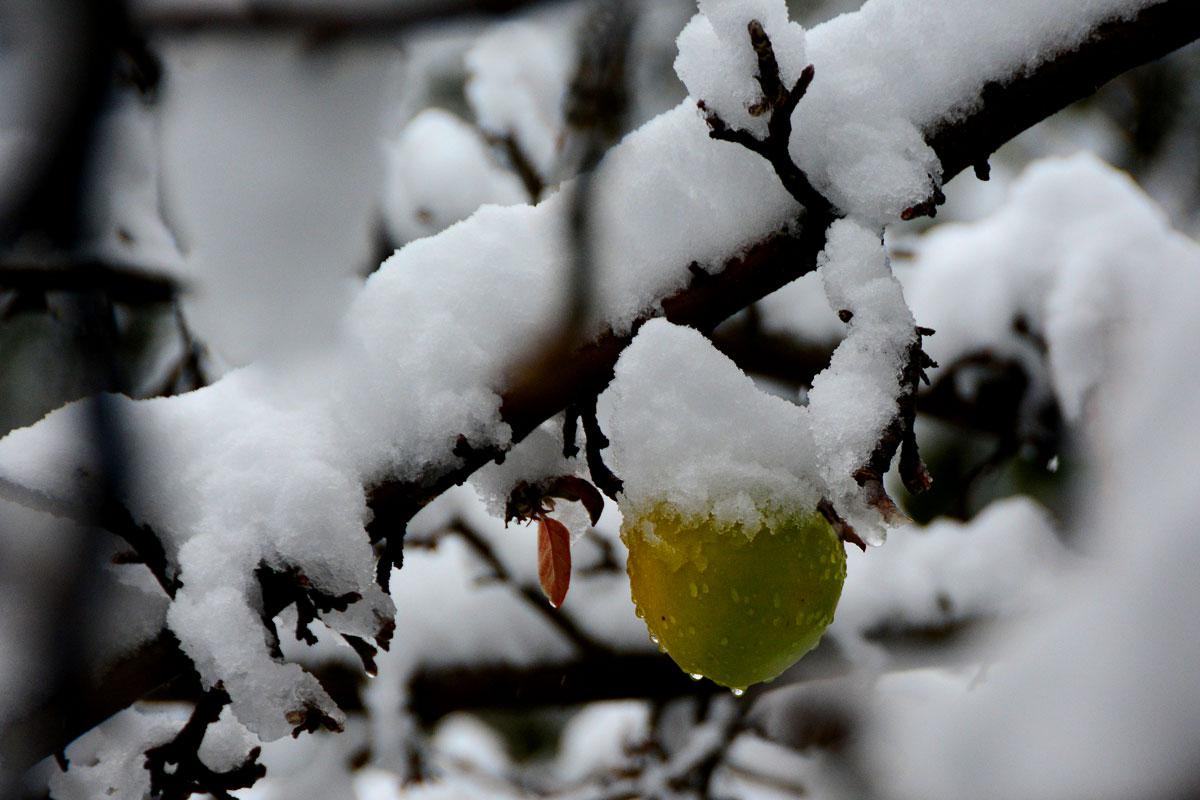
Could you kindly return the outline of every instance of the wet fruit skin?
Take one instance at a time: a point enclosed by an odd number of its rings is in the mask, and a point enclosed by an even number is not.
[[[824,517],[817,512],[769,516],[751,538],[738,526],[719,527],[711,518],[681,516],[668,504],[658,504],[650,513],[627,519],[620,533],[629,550],[628,569],[634,603],[652,635],[683,670],[737,690],[776,677],[816,645],[834,615],[846,573],[844,547]]]

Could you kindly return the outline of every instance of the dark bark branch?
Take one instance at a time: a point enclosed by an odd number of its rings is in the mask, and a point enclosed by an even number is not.
[[[938,366],[922,349],[922,337],[933,334],[932,329],[916,327],[914,339],[908,346],[901,384],[901,392],[897,400],[898,412],[883,432],[875,449],[866,463],[855,472],[854,477],[858,484],[865,489],[870,503],[875,506],[886,519],[901,519],[902,515],[884,488],[883,478],[889,469],[896,454],[900,452],[900,476],[905,487],[911,494],[919,494],[931,488],[932,480],[919,455],[914,429],[917,393],[921,383],[930,384],[924,369]]]
[[[1160,58],[1200,37],[1200,25],[1195,4],[1182,0],[1165,0],[1140,11],[1132,20],[1104,22],[1077,49],[1056,54],[1016,75],[988,83],[981,94],[978,106],[959,118],[929,127],[924,136],[941,160],[945,181],[967,168],[976,168],[977,173],[1000,146],[1041,120],[1096,92],[1101,86],[1128,70]]]
[[[422,722],[431,723],[455,710],[522,708],[545,706],[568,706],[603,700],[637,698],[661,701],[678,697],[728,692],[714,683],[693,681],[664,655],[653,653],[616,653],[565,662],[528,666],[517,666],[489,664],[420,670],[410,680],[410,709]]]
[[[838,340],[832,338],[824,341],[806,340],[789,333],[764,330],[759,322],[757,309],[751,306],[744,317],[738,317],[718,327],[709,337],[716,348],[736,363],[744,370],[773,378],[793,386],[810,385],[812,378],[827,366]]]
[[[172,302],[183,288],[174,281],[163,276],[99,262],[76,262],[66,266],[27,264],[0,264],[0,291],[7,290],[22,292],[104,292],[112,302],[133,305]]]
[[[199,751],[208,728],[218,721],[223,708],[231,702],[223,687],[219,685],[200,696],[188,722],[171,741],[146,751],[145,765],[150,774],[150,796],[159,800],[185,800],[195,794],[207,793],[217,800],[237,800],[228,791],[252,786],[266,774],[266,766],[256,763],[262,748],[253,747],[240,765],[226,772],[218,772],[210,768],[201,760]]]

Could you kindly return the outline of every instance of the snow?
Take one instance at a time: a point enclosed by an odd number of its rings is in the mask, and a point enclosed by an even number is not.
[[[1035,380],[1044,375],[1067,419],[1078,420],[1094,392],[1111,381],[1111,356],[1136,323],[1152,314],[1154,298],[1147,293],[1175,272],[1193,269],[1200,259],[1195,244],[1171,230],[1167,218],[1127,176],[1084,153],[1037,163],[1015,182],[1006,203],[994,214],[979,223],[940,227],[918,243],[917,256],[906,288],[918,320],[938,331],[926,348],[945,367],[971,354],[986,352],[1020,361]],[[1048,357],[1028,337],[1015,334],[1017,319],[1045,341]]]
[[[719,796],[752,798],[756,800],[792,800],[798,795],[825,798],[852,798],[856,796],[852,781],[846,776],[837,774],[835,759],[829,754],[814,747],[798,751],[749,734],[743,734],[732,740],[723,768],[718,768],[713,777],[714,793],[719,792]]]
[[[646,703],[638,701],[613,701],[593,704],[585,707],[571,717],[561,735],[556,765],[559,778],[569,784],[603,776],[629,763],[631,751],[647,741],[651,733],[650,710]]]
[[[226,706],[216,722],[208,726],[198,752],[199,757],[203,764],[213,771],[222,772],[230,771],[241,766],[253,748],[259,745],[257,738],[243,727]]]
[[[489,463],[472,475],[470,482],[493,516],[504,519],[507,509],[507,502],[514,488],[523,482],[533,486],[544,485],[553,479],[564,476],[577,476],[590,481],[584,453],[585,439],[581,426],[577,428],[576,445],[579,449],[577,457],[569,458],[563,455],[563,417],[560,413],[534,430],[509,452],[502,463]],[[590,526],[589,514],[581,503],[554,498],[553,518],[567,526],[573,541],[577,541]]]
[[[612,403],[607,432],[612,444],[611,466],[626,484],[620,508],[626,519],[646,516],[655,505],[668,502],[683,516],[717,516],[722,523],[758,530],[763,513],[815,509],[821,494],[808,473],[814,438],[804,422],[804,410],[783,399],[758,391],[752,381],[696,331],[656,319],[645,324],[618,362],[610,390]]]
[[[51,773],[49,788],[54,800],[93,800],[99,796],[116,800],[140,800],[149,795],[150,775],[143,767],[145,750],[171,741],[187,720],[187,710],[179,706],[167,709],[141,709],[136,706],[125,709],[82,736],[67,747],[65,754],[70,765],[66,773],[56,769]]]
[[[559,177],[567,133],[564,100],[576,61],[574,42],[568,34],[571,19],[543,19],[539,21],[521,20],[494,26],[481,36],[465,56],[468,76],[466,96],[481,129],[490,136],[501,138],[512,136],[522,152],[541,177],[547,182]]]
[[[452,113],[441,109],[431,108],[423,111],[412,120],[395,141],[385,144],[386,172],[383,193],[385,218],[394,241],[404,242],[433,234],[465,218],[483,204],[516,205],[529,200],[519,178],[495,163],[480,132]]]
[[[759,323],[764,333],[794,335],[807,342],[827,343],[838,342],[845,336],[847,328],[831,307],[818,272],[810,272],[760,300],[755,307],[759,316]]]
[[[445,717],[439,721],[432,737],[431,745],[436,763],[445,772],[474,772],[501,778],[511,765],[504,741],[498,732],[478,718],[464,712],[456,712]]]
[[[882,432],[896,414],[901,375],[916,326],[889,267],[879,234],[849,220],[831,226],[819,269],[831,306],[851,312],[850,331],[835,352],[829,368],[815,379],[806,409],[757,391],[750,380],[696,332],[655,320],[643,326],[633,344],[621,355],[612,389],[611,432],[614,468],[626,483],[623,509],[627,516],[644,516],[656,503],[669,502],[685,515],[715,515],[728,524],[741,523],[752,530],[766,509],[814,509],[819,498],[826,497],[865,535],[881,536],[879,516],[868,509],[853,475],[870,457]]]
[[[808,40],[809,56],[816,69],[815,80],[794,114],[791,153],[816,187],[842,210],[872,221],[894,220],[904,209],[928,198],[932,184],[941,182],[941,168],[931,151],[920,135],[979,106],[986,82],[1035,66],[1055,53],[1076,47],[1100,21],[1130,17],[1152,0],[1086,0],[1070,3],[1047,3],[1042,0],[1019,0],[1000,4],[976,0],[950,0],[933,4],[912,0],[885,2],[872,0],[856,13],[843,15],[813,30]]]
[[[783,0],[760,0],[750,3],[700,1],[698,14],[680,36],[676,68],[694,101],[702,101],[732,126],[764,136],[766,116],[752,117],[746,109],[762,96],[755,80],[757,65],[745,27],[750,18],[759,18],[775,46],[785,86],[789,88],[809,61],[815,66],[815,79],[794,113],[790,152],[817,189],[846,214],[874,224],[896,220],[904,210],[927,200],[942,180],[941,165],[923,138],[926,133],[979,105],[985,83],[1035,65],[1055,53],[1076,47],[1100,21],[1130,17],[1152,0],[1097,0],[1062,5],[1033,0],[1001,4],[964,0],[928,4],[915,0],[866,2],[857,13],[841,15],[806,34],[796,23],[789,23]]]
[[[165,621],[166,599],[145,569],[137,566],[117,566],[106,563],[119,548],[102,534],[5,499],[0,499],[0,731],[14,732],[32,723],[40,705],[57,687],[59,661],[68,653],[77,655],[83,663],[108,663],[158,635]],[[9,785],[4,774],[25,756],[19,745],[0,755],[0,784]]]
[[[351,715],[343,732],[336,734],[321,732],[293,739],[289,737],[263,745],[259,762],[267,767],[267,776],[252,787],[235,791],[239,800],[323,800],[327,798],[345,798],[349,800],[394,797],[400,781],[394,774],[388,775],[394,788],[391,794],[385,793],[385,783],[379,770],[353,771],[352,764],[371,743],[367,738],[369,728],[360,716]]]
[[[380,666],[394,677],[415,669],[472,664],[485,652],[489,661],[521,666],[565,661],[574,655],[573,647],[540,615],[532,612],[512,587],[486,580],[491,575],[487,565],[459,536],[440,536],[435,550],[419,546],[443,533],[454,522],[461,521],[477,532],[519,586],[537,586],[536,529],[514,524],[506,527],[501,519],[491,514],[470,485],[449,490],[420,512],[410,524],[404,567],[392,589],[396,605],[396,639],[408,644],[380,657]],[[573,546],[575,573],[567,599],[560,613],[570,616],[585,632],[600,640],[640,650],[651,650],[642,625],[634,616],[624,572],[581,574],[599,556],[589,539],[582,539]],[[626,556],[616,532],[620,522],[615,505],[609,502],[596,530],[614,551],[619,564]],[[437,598],[437,612],[430,613],[430,598]],[[389,691],[377,681],[370,690]]]
[[[747,25],[752,19],[760,22],[774,46],[783,85],[791,89],[808,63],[805,58],[805,31],[799,24],[789,21],[786,3],[782,0],[753,0],[746,2],[731,0],[699,0],[700,13],[693,17],[678,38],[679,54],[674,65],[692,98],[704,101],[711,112],[717,113],[729,126],[750,131],[761,139],[767,134],[768,115],[751,115],[750,108],[762,99],[762,91],[755,77],[758,73],[758,61],[751,46]]]
[[[139,475],[154,477],[154,491],[137,491],[125,498],[135,518],[152,520],[170,556],[178,560],[184,584],[172,604],[167,620],[209,685],[224,678],[240,719],[266,739],[291,731],[284,716],[302,700],[312,700],[333,715],[332,706],[313,678],[269,659],[258,614],[258,588],[252,575],[259,564],[299,568],[316,584],[334,595],[356,590],[366,598],[347,614],[326,617],[342,631],[370,636],[376,632],[375,613],[391,614],[391,604],[373,583],[373,554],[362,529],[367,514],[361,480],[343,454],[322,449],[319,439],[328,425],[313,423],[313,408],[292,408],[279,397],[272,397],[250,371],[242,371],[209,388],[178,399],[135,403],[123,398],[111,403],[133,434]],[[72,475],[76,463],[94,475],[98,466],[77,448],[77,421],[87,410],[83,402],[64,407],[37,428],[23,429],[4,439],[6,470],[10,468],[53,509],[55,497],[86,498],[87,483],[60,483],[57,476]]]
[[[101,116],[85,191],[84,251],[103,261],[179,278],[185,276],[183,257],[174,238],[161,217],[160,180],[154,113],[131,93],[122,93],[113,98],[111,107]]]
[[[333,338],[359,283],[358,275],[374,261],[375,209],[383,174],[378,131],[394,47],[380,43],[354,46],[335,43],[313,51],[300,36],[261,34],[250,40],[234,35],[166,38],[160,49],[165,69],[158,110],[164,212],[184,252],[186,273],[201,279],[182,301],[186,317],[197,338],[232,366],[278,357],[319,346]]]
[[[1019,496],[992,503],[968,523],[938,519],[925,528],[909,528],[890,536],[887,546],[849,557],[848,575],[831,632],[844,645],[874,634],[919,629],[937,629],[965,622],[1020,617],[1052,601],[1060,577],[1074,564],[1059,541],[1045,511],[1029,499]]]
[[[916,326],[889,266],[879,233],[845,219],[832,225],[818,266],[831,306],[852,313],[849,334],[836,349],[828,368],[814,380],[806,409],[757,390],[747,376],[696,332],[656,320],[647,323],[616,365],[611,418],[614,468],[626,483],[623,511],[627,517],[645,517],[656,504],[667,502],[685,516],[713,516],[722,523],[757,530],[763,513],[813,509],[822,497],[828,498],[845,518],[876,542],[882,541],[882,520],[869,507],[853,474],[869,461],[883,430],[897,414],[902,374]]]
[[[1200,336],[1200,247],[1174,233],[1126,179],[1082,156],[1033,168],[1018,189],[1029,210],[1001,209],[994,228],[983,225],[953,233],[974,254],[992,255],[968,234],[988,232],[988,241],[1010,246],[1008,266],[1019,271],[1028,257],[1043,254],[1047,266],[1034,264],[1047,296],[1057,295],[1063,261],[1102,284],[1123,286],[1101,294],[1115,304],[1098,309],[1066,304],[1046,308],[1045,331],[1062,330],[1053,315],[1105,323],[1088,336],[1103,355],[1100,388],[1088,397],[1080,431],[1098,473],[1080,497],[1081,512],[1067,534],[1086,549],[1086,559],[1056,581],[1056,600],[1034,619],[992,641],[981,656],[993,663],[978,681],[953,687],[934,674],[920,679],[929,689],[918,703],[899,695],[884,702],[866,746],[877,775],[885,775],[890,797],[1183,797],[1196,793],[1195,757],[1200,709],[1193,666],[1200,657],[1200,597],[1191,571],[1198,555],[1197,510],[1190,478],[1198,467],[1200,375],[1194,351],[1178,345]],[[1048,335],[1052,364],[1062,339]],[[939,769],[913,769],[935,762]]]
[[[656,306],[662,298],[687,285],[693,276],[686,266],[693,262],[704,271],[717,272],[731,255],[741,253],[770,233],[786,228],[793,221],[797,207],[764,160],[744,149],[709,139],[705,126],[687,102],[645,124],[608,152],[593,180],[591,214],[597,258],[594,300],[598,308],[606,309],[615,330],[625,333],[636,316]]]
[[[50,606],[56,594],[70,588],[70,573],[66,568],[75,549],[81,545],[81,532],[73,526],[64,526],[54,519],[6,500],[0,500],[0,606],[0,703],[0,730],[4,730],[43,700],[48,689],[43,661],[53,650],[53,644],[43,632],[52,625],[53,612]],[[0,779],[12,766],[13,754],[5,753],[0,759]]]
[[[818,267],[831,306],[852,315],[848,334],[833,353],[829,366],[813,379],[807,410],[814,441],[814,459],[827,487],[827,497],[864,538],[877,544],[882,542],[882,529],[876,515],[867,509],[854,474],[869,461],[882,433],[898,412],[897,400],[903,388],[901,382],[916,325],[897,279],[892,274],[880,233],[851,220],[839,220],[830,227]]]

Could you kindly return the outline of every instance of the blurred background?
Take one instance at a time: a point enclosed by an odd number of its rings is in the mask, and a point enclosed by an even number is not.
[[[586,0],[0,0],[0,436],[70,401],[108,389],[147,399],[192,391],[249,362],[280,360],[330,340],[357,287],[394,250],[464,219],[483,203],[536,203],[593,158],[566,110],[595,4]],[[853,619],[763,695],[737,702],[717,686],[690,681],[650,644],[630,605],[615,506],[575,544],[576,583],[557,622],[537,600],[533,535],[495,520],[469,486],[454,489],[421,513],[410,529],[404,569],[393,581],[399,613],[396,644],[368,683],[353,652],[325,638],[314,647],[285,642],[285,653],[316,671],[351,718],[345,733],[276,741],[263,753],[269,776],[236,796],[247,798],[535,797],[870,797],[899,792],[860,747],[872,710],[862,665],[929,688],[949,669],[981,663],[978,638],[1030,609],[970,599],[975,588],[962,574],[922,589],[938,612],[908,615],[850,599]],[[1080,500],[1099,468],[1044,384],[1045,358],[1023,361],[981,352],[936,372],[919,406],[918,431],[936,489],[917,500],[896,491],[914,521],[935,531],[1009,529],[1047,532],[1023,554],[991,563],[1022,573],[995,592],[1050,604],[1053,561],[1086,553]],[[1039,158],[1087,151],[1129,174],[1182,235],[1200,236],[1200,48],[1193,45],[1120,77],[1091,97],[1019,136],[993,156],[990,182],[965,174],[949,183],[939,216],[890,228],[887,240],[899,273],[914,268],[929,228],[983,219],[1000,207],[1024,167]],[[106,652],[72,627],[89,595],[87,534],[60,529],[5,500],[0,513],[0,703],[20,707],[23,695],[69,668],[55,663]],[[838,341],[841,329],[812,275],[724,323],[712,340],[766,389],[798,402]],[[696,9],[692,0],[630,0],[625,112],[605,134],[608,144],[687,96],[672,68],[676,36]],[[87,797],[103,779],[86,773],[120,737],[103,731],[71,757],[79,782],[59,779],[57,797]],[[790,2],[792,16],[809,28],[860,5],[856,0]],[[154,587],[128,575],[120,581],[147,604]],[[27,791],[37,797],[54,767],[46,762]],[[186,717],[186,706],[168,691],[161,699]]]

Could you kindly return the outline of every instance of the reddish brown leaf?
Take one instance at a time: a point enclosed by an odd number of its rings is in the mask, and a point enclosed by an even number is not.
[[[604,503],[604,497],[593,484],[582,478],[575,476],[561,476],[553,480],[547,491],[547,495],[581,503],[588,512],[592,525],[597,524],[603,511]]]
[[[552,605],[556,608],[562,605],[568,590],[571,568],[570,539],[568,530],[563,524],[551,518],[543,517],[538,520],[538,571],[541,587]]]

